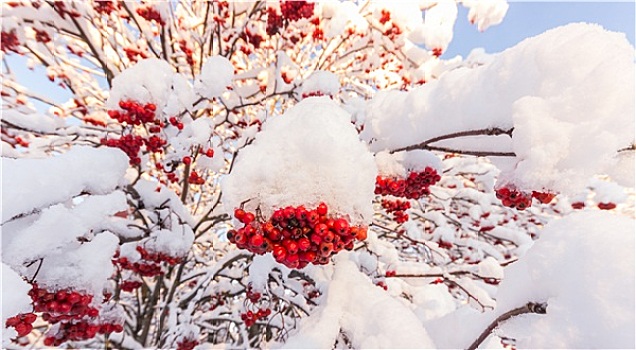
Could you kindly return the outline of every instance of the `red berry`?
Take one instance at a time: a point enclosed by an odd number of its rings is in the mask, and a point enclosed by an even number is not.
[[[326,204],[324,203],[320,203],[316,210],[319,215],[324,216],[327,214],[328,210],[328,208]]]

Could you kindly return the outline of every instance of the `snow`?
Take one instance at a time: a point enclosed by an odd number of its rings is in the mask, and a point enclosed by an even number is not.
[[[81,244],[76,244],[74,248],[67,249],[63,252],[55,254],[49,254],[46,258],[38,275],[39,284],[54,290],[68,288],[87,292],[94,295],[101,295],[103,290],[108,284],[108,280],[113,274],[115,270],[111,261],[119,245],[119,239],[113,234],[109,232],[102,232],[89,242]]]
[[[392,154],[385,151],[376,153],[375,158],[379,173],[387,176],[394,175],[406,177],[407,172],[416,172],[423,171],[426,167],[430,167],[441,173],[443,169],[443,165],[441,159],[436,155],[431,152],[423,150],[414,150],[416,151],[400,152]]]
[[[441,1],[425,11],[424,22],[416,27],[410,34],[408,38],[416,44],[423,44],[432,49],[440,49],[444,52],[453,38],[453,29],[457,16],[457,4],[453,1]]]
[[[207,98],[219,97],[231,84],[234,73],[234,68],[227,58],[220,56],[211,56],[204,63],[200,74],[195,81],[195,89],[198,94]]]
[[[65,248],[77,241],[78,237],[88,237],[89,233],[93,228],[102,224],[112,215],[119,211],[127,209],[126,196],[120,191],[105,195],[88,196],[78,205],[70,209],[64,204],[58,204],[44,209],[37,219],[27,227],[21,230],[5,230],[3,242],[3,260],[17,269],[24,263],[34,261],[41,258],[47,258],[51,254],[62,253]]]
[[[0,289],[2,292],[2,315],[1,319],[2,329],[2,346],[8,348],[12,345],[10,339],[15,337],[17,334],[14,328],[8,328],[4,327],[7,319],[21,313],[27,313],[32,311],[31,299],[27,294],[31,287],[27,282],[22,279],[13,269],[3,263],[1,267],[1,282]]]
[[[337,94],[340,88],[340,84],[337,76],[333,73],[326,71],[317,70],[312,73],[303,83],[300,89],[301,94],[319,93],[322,95],[333,95]]]
[[[362,224],[370,222],[373,214],[372,202],[375,179],[377,171],[372,155],[360,140],[348,114],[327,97],[314,97],[303,100],[283,115],[270,118],[263,124],[263,130],[256,134],[254,142],[239,151],[232,171],[222,183],[225,209],[230,213],[246,201],[246,208],[252,212],[259,206],[265,217],[269,217],[274,209],[290,205],[295,206],[304,205],[308,208],[315,208],[321,202],[326,202],[331,214],[348,215],[352,223]]]
[[[399,148],[455,132],[496,127],[504,129],[514,128],[512,141],[492,142],[492,137],[477,139],[456,138],[435,144],[464,150],[481,149],[496,151],[515,152],[517,162],[513,169],[504,169],[503,180],[512,182],[522,190],[548,189],[564,193],[573,193],[581,189],[592,175],[613,169],[618,164],[617,151],[630,145],[634,139],[634,78],[633,49],[623,35],[607,31],[597,25],[579,23],[556,28],[522,42],[514,47],[494,56],[490,62],[472,69],[460,68],[448,71],[441,77],[409,92],[394,91],[378,92],[369,103],[362,138],[370,142],[372,151]]]
[[[485,31],[488,27],[499,24],[502,22],[507,12],[509,6],[506,0],[462,0],[462,4],[466,7],[469,8],[468,19],[471,23],[476,24],[478,29],[480,32]]]
[[[379,287],[374,285],[368,277],[359,271],[355,263],[349,260],[346,253],[340,253],[337,259],[333,276],[323,297],[323,302],[307,317],[302,319],[299,326],[282,347],[286,349],[313,348],[331,348],[340,331],[344,332],[352,344],[353,348],[433,348],[434,344],[430,339],[426,330],[412,311]]]
[[[3,110],[2,115],[3,121],[10,123],[19,127],[37,132],[46,133],[52,133],[59,127],[64,125],[63,119],[55,118],[50,116],[38,113],[26,114],[20,113],[15,110]]]
[[[40,159],[3,159],[2,174],[3,178],[2,187],[3,197],[2,220],[4,222],[20,214],[29,213],[34,210],[65,201],[83,192],[87,192],[95,194],[104,194],[110,192],[119,184],[128,166],[128,158],[120,149],[106,148],[95,148],[76,146],[65,153],[57,156]],[[29,184],[25,186],[20,184]]]
[[[172,230],[163,229],[161,230],[153,231],[150,236],[150,240],[145,242],[144,246],[148,249],[152,251],[165,253],[173,257],[182,257],[186,255],[191,248],[194,241],[194,233],[189,225],[177,225],[173,224]],[[177,219],[176,216],[172,218],[174,223]]]
[[[631,348],[635,346],[633,332],[635,326],[634,311],[635,304],[634,275],[634,239],[635,223],[632,219],[605,212],[580,212],[550,223],[543,230],[541,237],[525,256],[505,270],[505,278],[501,284],[497,296],[499,310],[504,311],[521,305],[529,301],[548,302],[547,315],[533,315],[511,320],[503,328],[507,335],[517,338],[518,348]],[[554,332],[555,329],[567,329],[567,332]]]

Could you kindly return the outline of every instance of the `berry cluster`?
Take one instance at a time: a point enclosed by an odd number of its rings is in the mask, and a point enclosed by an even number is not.
[[[155,117],[156,105],[152,103],[148,103],[144,105],[134,101],[125,101],[123,100],[119,102],[119,107],[125,111],[123,113],[116,110],[109,110],[108,114],[111,118],[115,119],[121,123],[126,123],[130,125],[138,125],[155,122]]]
[[[163,271],[160,265],[163,261],[164,262],[170,265],[175,265],[181,262],[182,259],[178,257],[173,257],[161,252],[150,252],[141,246],[137,246],[136,249],[141,256],[140,262],[131,262],[125,257],[115,256],[115,264],[119,265],[121,269],[130,270],[142,276],[150,277],[162,274]]]
[[[181,122],[175,117],[170,117],[169,119],[169,123],[174,126],[179,130],[182,130],[184,126],[185,125]]]
[[[383,208],[387,213],[392,213],[394,221],[400,224],[406,222],[409,217],[404,211],[411,207],[410,201],[392,200],[384,199],[380,202]]]
[[[120,149],[127,154],[130,159],[129,162],[132,165],[138,165],[141,163],[141,159],[139,156],[139,152],[141,147],[144,143],[144,139],[140,136],[128,134],[122,136],[118,139],[102,139],[100,143],[108,147],[115,147]]]
[[[93,299],[93,295],[84,294],[74,291],[60,290],[55,292],[40,288],[34,283],[28,294],[31,298],[33,302],[35,312],[42,312],[42,318],[46,321],[53,324],[63,321],[76,320],[84,318],[86,316],[93,318],[98,316],[99,312],[96,308],[89,306]]]
[[[182,39],[178,43],[181,50],[186,56],[186,61],[190,66],[194,66],[193,51],[190,47],[189,48],[186,41]]]
[[[109,0],[99,0],[101,1],[96,1],[94,4],[94,8],[98,13],[107,15],[111,13],[116,10],[115,4],[113,1]],[[121,6],[117,1],[117,9]]]
[[[199,346],[199,342],[198,340],[190,339],[185,339],[185,338],[180,340],[177,344],[177,350],[190,350],[194,349],[198,344]]]
[[[205,180],[195,171],[191,171],[189,176],[188,179],[188,183],[196,185],[201,185],[205,183]]]
[[[120,284],[120,289],[127,292],[131,292],[136,289],[142,286],[142,282],[138,281],[134,281],[126,280],[127,281],[122,281]]]
[[[34,313],[28,313],[24,314],[20,314],[7,319],[5,325],[7,328],[14,327],[17,333],[17,337],[23,337],[27,335],[31,332],[33,328],[33,324],[37,317]]]
[[[148,55],[143,51],[139,49],[132,47],[125,47],[123,49],[126,56],[131,62],[136,62],[138,61],[138,57],[140,57],[143,59],[148,58]]]
[[[248,310],[247,312],[241,314],[241,318],[247,327],[250,327],[255,324],[257,320],[263,319],[267,317],[271,314],[271,310],[268,308],[258,308],[256,312]],[[251,283],[246,289],[246,296],[250,304],[254,305],[262,301],[261,297],[262,297],[261,293],[253,291]]]
[[[241,313],[241,318],[247,327],[250,327],[255,324],[257,320],[263,319],[267,317],[271,314],[271,310],[269,309],[260,309],[256,312],[248,311],[245,313]]]
[[[556,195],[555,193],[547,192],[543,192],[533,191],[532,193],[532,197],[536,199],[541,203],[544,204],[548,204],[554,199]]]
[[[55,334],[49,332],[44,340],[44,346],[58,346],[67,341],[78,341],[90,339],[94,337],[99,333],[100,334],[119,333],[123,331],[123,327],[121,324],[107,323],[94,324],[90,323],[85,320],[78,321],[74,321],[61,323],[59,328],[56,330]]]
[[[311,18],[314,13],[314,3],[309,3],[306,1],[281,1],[280,5],[282,17],[291,22],[297,21],[303,18]]]
[[[50,42],[51,40],[50,36],[49,35],[46,31],[41,31],[37,29],[34,28],[35,34],[35,39],[37,42],[46,43]]]
[[[17,36],[15,29],[8,32],[4,32],[4,31],[0,33],[0,50],[4,52],[12,51],[16,53],[20,53],[19,48],[20,43]]]
[[[611,210],[616,208],[616,204],[611,202],[607,202],[609,203],[598,203],[597,205],[599,209],[604,210]]]
[[[324,96],[324,94],[320,91],[311,91],[309,92],[305,92],[300,96],[304,99],[310,97],[317,97]]]
[[[55,11],[64,19],[67,14],[71,17],[73,18],[77,18],[81,17],[80,13],[78,12],[74,9],[69,10],[66,8],[66,4],[65,1],[57,0],[58,1],[53,1],[52,5]]]
[[[531,194],[525,193],[517,190],[513,188],[503,187],[496,190],[496,197],[501,200],[502,204],[507,207],[514,208],[518,210],[523,210],[530,206],[532,198]]]
[[[437,182],[441,179],[436,170],[430,167],[426,167],[424,171],[418,172],[410,172],[406,179],[401,178],[377,176],[376,181],[375,194],[382,195],[389,195],[411,199],[417,199],[425,195],[430,194],[429,187]]]
[[[381,12],[381,16],[379,20],[379,21],[381,24],[385,24],[389,21],[391,20],[391,13],[388,11],[384,9],[382,9]]]
[[[532,198],[537,199],[540,203],[547,204],[551,202],[555,198],[556,194],[549,192],[542,192],[534,191],[530,194],[518,190],[513,187],[502,187],[495,191],[497,198],[501,200],[502,204],[507,207],[514,208],[518,210],[523,210],[531,206]]]
[[[141,7],[136,10],[137,14],[148,21],[152,21],[153,20],[162,26],[166,23],[165,22],[162,18],[160,14],[154,7],[150,6],[145,6],[147,7]]]
[[[266,31],[269,36],[272,36],[277,34],[283,26],[283,17],[277,13],[276,9],[272,7],[267,7],[267,14]]]
[[[235,209],[234,217],[244,225],[241,229],[228,231],[228,240],[242,249],[246,249],[257,254],[272,253],[276,261],[290,268],[303,268],[310,263],[317,264],[327,264],[330,257],[343,249],[352,250],[355,239],[364,240],[367,236],[367,228],[349,225],[348,221],[343,218],[331,217],[327,216],[328,208],[325,203],[321,203],[316,209],[308,210],[304,206],[294,207],[290,206],[276,210],[268,221],[254,215],[241,209]]]

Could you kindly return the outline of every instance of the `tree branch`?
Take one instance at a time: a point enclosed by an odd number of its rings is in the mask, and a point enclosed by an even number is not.
[[[541,314],[545,314],[547,309],[547,304],[545,303],[530,302],[525,305],[521,307],[511,310],[501,315],[494,320],[479,336],[466,350],[475,350],[491,333],[500,323],[518,315],[530,313]]]
[[[493,128],[481,129],[457,132],[439,136],[429,139],[418,144],[407,146],[390,151],[390,153],[394,153],[404,151],[416,150],[420,149],[435,150],[430,148],[439,148],[434,146],[429,146],[430,144],[444,140],[472,136],[488,136],[507,135],[511,138],[514,128],[507,129],[503,129],[496,127]],[[497,153],[506,154],[512,154],[513,157],[515,153],[505,152],[486,152],[492,155]],[[456,153],[472,154],[477,152],[466,153],[466,151],[457,151]]]

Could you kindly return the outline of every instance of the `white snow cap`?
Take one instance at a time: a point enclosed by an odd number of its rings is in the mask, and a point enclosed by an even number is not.
[[[326,71],[320,71],[320,70],[312,73],[303,83],[301,87],[301,93],[304,94],[315,93],[317,92],[323,95],[334,95],[338,92],[340,88],[340,84],[337,76],[333,73]]]
[[[252,144],[239,151],[234,168],[223,182],[223,191],[226,211],[231,212],[246,200],[246,209],[253,210],[259,205],[266,218],[275,210],[282,207],[304,205],[308,208],[314,208],[322,201],[330,207],[330,212],[349,216],[352,224],[370,223],[373,213],[372,202],[377,171],[372,154],[360,140],[347,112],[327,97],[316,97],[303,100],[281,116],[268,118]]]
[[[222,56],[213,56],[208,58],[202,66],[200,74],[195,81],[195,89],[198,94],[207,98],[211,98],[220,96],[232,82],[234,74],[234,69],[230,61],[226,58]]]
[[[3,178],[2,187],[3,197],[2,218],[3,222],[19,214],[28,213],[33,210],[68,200],[83,191],[87,191],[94,194],[104,194],[113,190],[122,179],[128,166],[128,158],[121,150],[110,148],[95,148],[78,146],[61,155],[42,159],[2,159],[3,166],[2,173]]]
[[[166,61],[155,58],[151,58],[138,61],[138,63],[122,72],[113,79],[113,84],[106,105],[109,109],[119,109],[118,104],[120,100],[133,100],[142,103],[155,103],[159,105],[168,100],[170,92],[168,83],[172,81],[173,75],[175,74],[172,68]]]
[[[431,49],[440,49],[444,52],[453,38],[453,29],[457,16],[457,5],[455,1],[449,1],[441,1],[425,11],[425,15],[424,22],[417,26],[409,35],[409,39],[417,44],[424,44]]]
[[[415,151],[401,152],[393,154],[386,151],[380,152],[375,155],[376,163],[378,167],[379,174],[389,176],[403,176],[408,175],[407,172],[416,172],[423,171],[426,167],[430,167],[441,173],[443,169],[443,164],[441,160],[438,156],[431,152],[423,150],[413,150]]]
[[[469,8],[468,19],[471,23],[476,24],[479,31],[485,31],[488,27],[499,24],[501,23],[507,12],[509,6],[506,0],[462,0],[462,4],[466,7]]]
[[[379,93],[370,101],[362,138],[370,142],[372,150],[394,149],[418,143],[439,136],[458,132],[496,127],[507,129],[514,127],[513,140],[505,136],[475,138],[469,137],[455,138],[434,144],[452,149],[515,152],[517,156],[517,163],[510,177],[516,186],[523,190],[547,189],[563,193],[574,193],[583,188],[589,178],[595,174],[607,172],[620,164],[627,166],[631,162],[620,162],[616,152],[634,142],[634,86],[634,49],[622,34],[608,32],[598,25],[584,24],[571,24],[551,30],[522,42],[514,47],[494,56],[491,62],[473,69],[462,68],[449,71],[438,80],[430,82],[409,92],[391,91]]]
[[[520,306],[530,301],[547,303],[547,315],[528,315],[511,319],[503,325],[503,333],[516,339],[518,348],[634,348],[635,306],[634,234],[635,226],[633,219],[619,216],[606,212],[591,211],[572,214],[565,218],[549,223],[541,234],[541,238],[520,260],[504,270],[505,277],[497,293],[498,309],[500,313]],[[554,332],[558,329],[567,330],[563,332]]]

